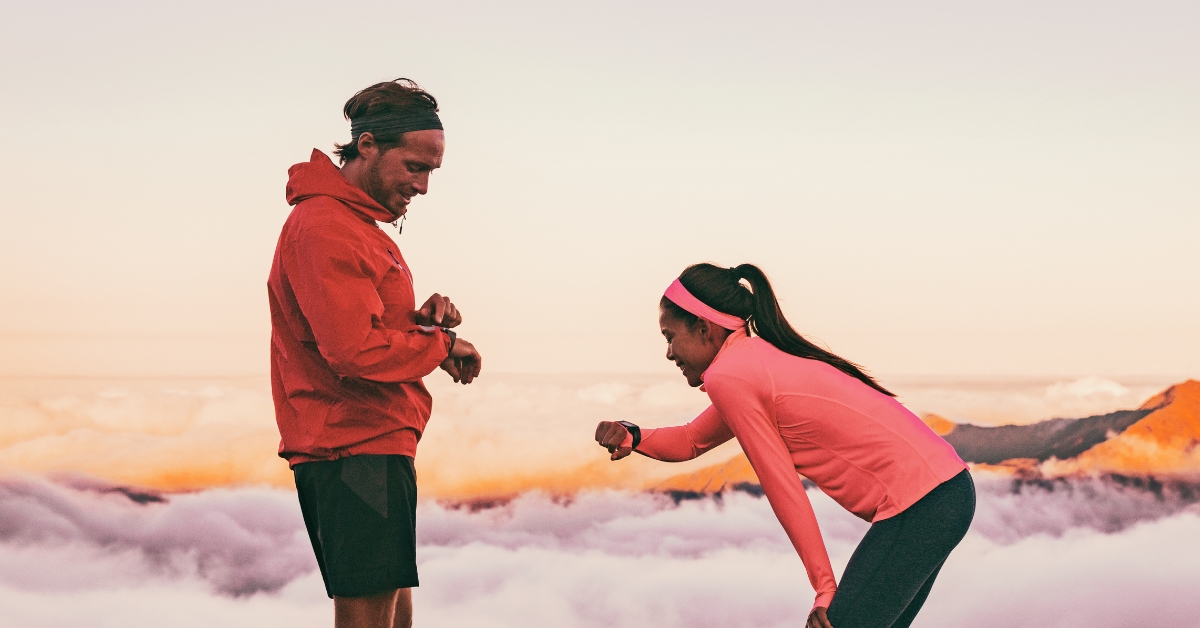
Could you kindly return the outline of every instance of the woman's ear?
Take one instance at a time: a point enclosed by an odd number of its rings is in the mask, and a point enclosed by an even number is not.
[[[702,340],[707,344],[715,346],[719,346],[724,343],[725,337],[721,332],[727,331],[706,318],[700,317],[697,322],[700,335]]]

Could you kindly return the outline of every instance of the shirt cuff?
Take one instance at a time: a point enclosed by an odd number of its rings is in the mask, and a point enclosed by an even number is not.
[[[633,436],[631,432],[627,432],[627,434],[625,438],[620,445],[621,448],[632,448],[633,440]]]
[[[834,596],[834,592],[824,593],[825,594],[818,595],[814,603],[813,608],[822,607],[828,609]]]

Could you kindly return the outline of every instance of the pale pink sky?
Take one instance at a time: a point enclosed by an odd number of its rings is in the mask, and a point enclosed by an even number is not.
[[[415,202],[400,243],[416,272],[419,298],[435,290],[451,295],[467,314],[462,334],[476,342],[495,371],[667,372],[654,320],[658,292],[689,262],[759,263],[773,276],[795,326],[880,374],[1200,376],[1200,117],[1200,9],[1193,3],[1075,2],[905,3],[528,3],[103,3],[9,3],[0,8],[0,130],[5,194],[0,206],[0,374],[261,374],[267,370],[266,271],[286,208],[282,192],[288,166],[349,136],[339,108],[355,90],[379,80],[409,75],[430,89],[443,103],[449,150],[429,196]]]

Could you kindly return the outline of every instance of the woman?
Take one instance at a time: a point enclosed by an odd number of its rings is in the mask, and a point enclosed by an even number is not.
[[[691,459],[736,437],[760,480],[765,495],[804,564],[817,597],[808,618],[807,628],[908,627],[927,596],[942,564],[967,531],[975,509],[975,489],[966,465],[949,445],[857,366],[808,342],[786,322],[766,275],[753,264],[727,269],[701,263],[689,267],[666,291],[660,303],[660,328],[668,343],[667,358],[677,364],[690,385],[706,391],[713,404],[688,425],[645,430],[626,422],[600,422],[595,437],[618,460],[634,452],[672,463]],[[842,506],[872,524],[847,565],[838,586],[799,472]]]

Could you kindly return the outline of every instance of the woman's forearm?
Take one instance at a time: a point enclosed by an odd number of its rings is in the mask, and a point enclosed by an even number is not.
[[[642,441],[634,451],[651,458],[662,461],[671,462],[679,462],[693,459],[699,455],[697,449],[688,436],[686,426],[676,426],[672,427],[644,429],[642,433]]]
[[[710,406],[695,419],[686,425],[670,427],[641,430],[641,442],[634,451],[658,460],[673,462],[679,462],[693,459],[723,443],[731,439],[733,435],[714,407]]]

